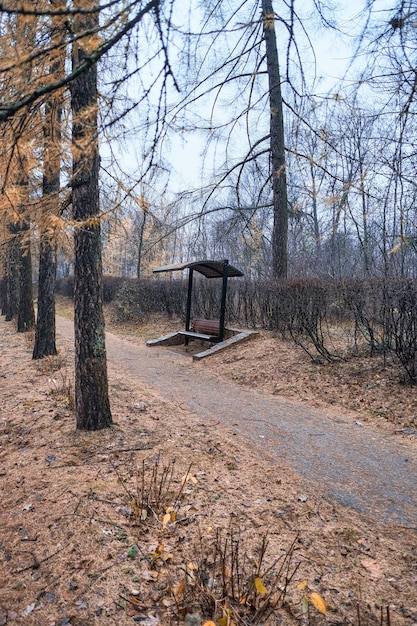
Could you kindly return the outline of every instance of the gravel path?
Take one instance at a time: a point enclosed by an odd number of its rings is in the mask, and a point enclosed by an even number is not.
[[[260,453],[276,459],[280,465],[287,465],[316,486],[318,492],[379,520],[417,529],[417,442],[385,432],[368,424],[361,425],[349,418],[315,409],[257,390],[247,389],[228,381],[221,381],[201,364],[165,348],[150,348],[107,332],[107,348],[110,378],[113,371],[124,372],[133,384],[137,381],[157,390],[162,397],[176,404],[190,409],[203,420],[218,421],[229,429],[247,437]],[[72,322],[57,318],[57,331],[67,337],[73,333]]]

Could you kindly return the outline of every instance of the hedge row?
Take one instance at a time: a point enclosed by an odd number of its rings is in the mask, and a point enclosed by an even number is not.
[[[367,349],[370,355],[378,353],[395,353],[404,370],[407,379],[417,383],[417,283],[412,280],[327,281],[323,280],[258,281],[230,280],[227,297],[227,320],[229,325],[278,331],[284,336],[289,336],[314,359],[333,361],[344,357],[347,347],[334,342],[329,328],[341,322],[350,329],[349,340],[351,349]],[[133,319],[144,319],[154,314],[161,314],[176,318],[184,318],[187,294],[187,282],[180,280],[141,280],[104,277],[104,301],[113,303],[113,309],[120,320]],[[193,316],[213,318],[219,317],[220,281],[203,279],[194,281]],[[57,289],[59,293],[71,296],[73,289],[72,278],[58,280]]]

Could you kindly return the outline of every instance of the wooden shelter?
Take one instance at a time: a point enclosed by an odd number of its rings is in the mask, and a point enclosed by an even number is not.
[[[181,271],[188,269],[188,289],[186,309],[186,313],[185,330],[180,332],[184,337],[187,344],[189,338],[194,338],[218,342],[224,341],[227,283],[229,277],[242,277],[243,273],[238,269],[229,264],[228,260],[217,261],[211,260],[202,260],[158,267],[152,271],[155,273]],[[219,320],[194,320],[193,326],[191,321],[192,303],[193,275],[195,271],[210,279],[215,278],[222,279],[222,284],[220,308],[220,316]]]

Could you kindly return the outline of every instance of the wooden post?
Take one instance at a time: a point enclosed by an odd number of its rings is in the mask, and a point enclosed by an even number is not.
[[[223,263],[223,279],[222,286],[221,305],[220,309],[219,340],[223,342],[224,336],[225,317],[226,303],[227,284],[228,274],[228,269],[229,261],[225,259]]]
[[[190,267],[189,270],[188,286],[188,290],[186,310],[186,318],[185,331],[190,331],[191,311],[192,292],[193,278],[193,271],[194,271],[192,267]],[[184,345],[188,346],[189,339],[186,335],[184,341]]]

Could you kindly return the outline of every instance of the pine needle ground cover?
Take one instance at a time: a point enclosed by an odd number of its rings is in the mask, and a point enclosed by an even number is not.
[[[59,356],[42,362],[32,362],[28,340],[2,321],[2,391],[0,437],[2,587],[0,591],[0,623],[63,625],[134,624],[279,624],[380,624],[411,625],[417,623],[417,559],[415,530],[384,525],[324,499],[316,485],[304,483],[284,466],[256,454],[239,434],[224,429],[220,422],[202,422],[179,404],[167,404],[155,391],[131,385],[122,371],[110,371],[112,407],[115,425],[106,431],[87,433],[75,431],[72,403],[72,343],[62,340]]]

